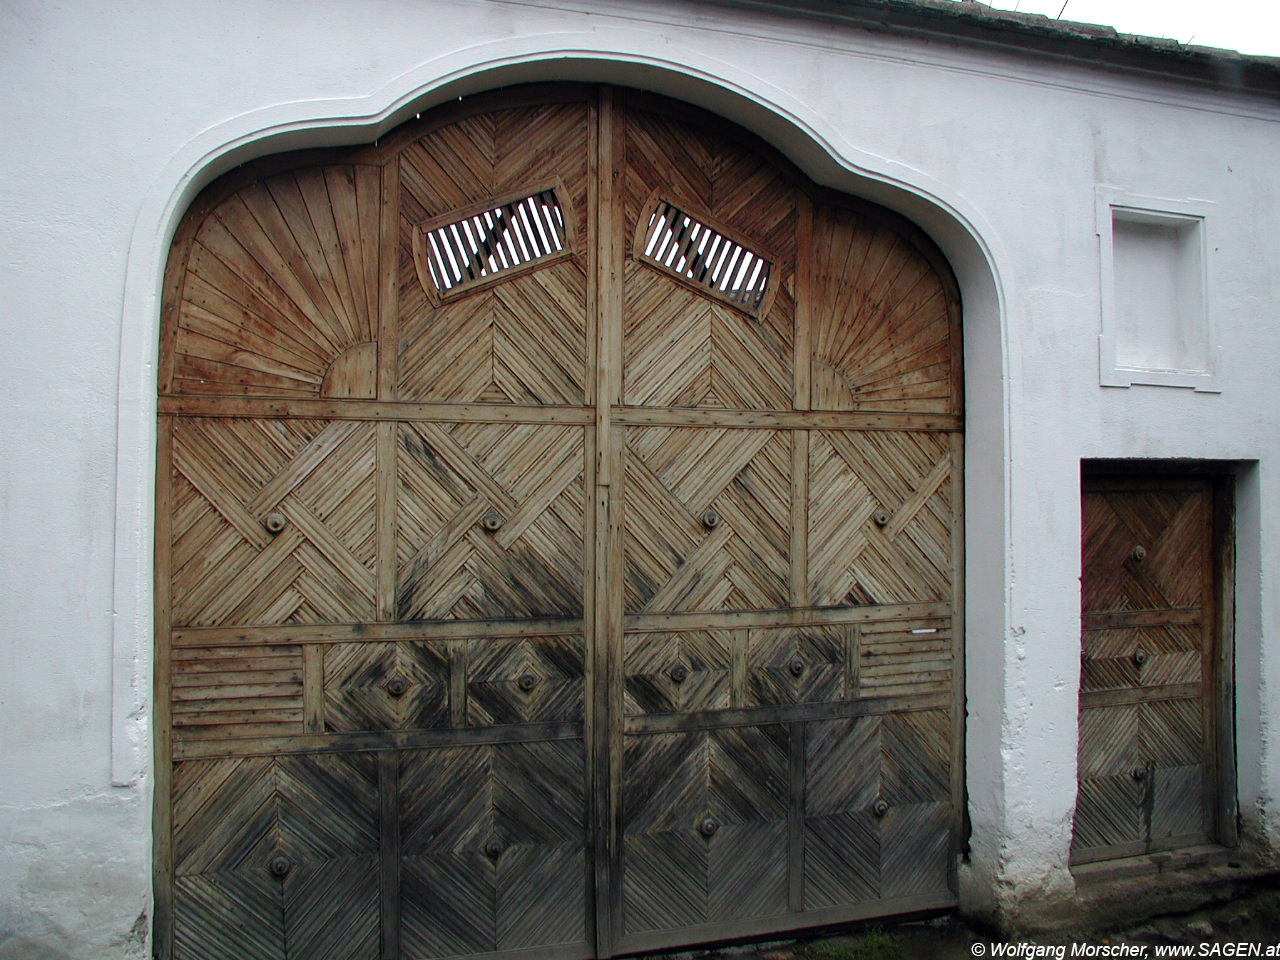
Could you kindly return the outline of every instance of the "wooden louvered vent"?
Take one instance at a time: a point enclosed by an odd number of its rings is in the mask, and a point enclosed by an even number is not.
[[[669,202],[660,201],[650,215],[642,249],[643,258],[752,313],[761,309],[767,293],[772,264],[768,259]]]
[[[480,283],[544,261],[566,250],[565,215],[554,188],[545,188],[517,198],[485,206],[464,214],[449,214],[442,223],[422,225],[415,235],[415,256],[420,273],[429,277],[430,286],[440,294],[455,294]]]

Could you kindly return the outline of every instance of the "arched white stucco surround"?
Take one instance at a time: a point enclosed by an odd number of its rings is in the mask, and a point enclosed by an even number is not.
[[[200,189],[231,167],[260,156],[299,148],[367,143],[423,110],[456,97],[509,84],[551,80],[596,81],[644,88],[701,106],[740,124],[773,144],[821,184],[876,201],[911,218],[936,241],[956,272],[963,298],[966,432],[966,770],[973,841],[972,862],[962,875],[962,895],[974,910],[988,909],[1014,840],[1006,813],[1005,772],[1013,695],[1006,680],[1010,538],[1009,463],[1011,359],[1006,332],[1005,303],[1014,301],[998,267],[1004,259],[995,232],[965,198],[927,173],[858,149],[823,112],[821,103],[804,101],[736,64],[717,60],[672,36],[637,29],[632,37],[614,29],[607,38],[591,32],[548,34],[481,43],[420,64],[379,89],[345,98],[286,102],[244,113],[199,132],[174,153],[152,184],[134,225],[127,262],[119,362],[113,605],[112,777],[115,786],[150,790],[152,779],[153,550],[156,429],[156,376],[161,288],[169,246],[181,217]],[[1049,839],[1060,850],[1046,886],[1070,884],[1065,865],[1068,836]]]

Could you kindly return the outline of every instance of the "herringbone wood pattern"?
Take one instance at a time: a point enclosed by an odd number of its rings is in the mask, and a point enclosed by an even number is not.
[[[174,758],[170,887],[158,890],[164,957],[444,958],[510,951],[566,959],[839,920],[877,900],[945,906],[959,800],[954,749],[956,465],[958,414],[958,317],[949,285],[910,226],[821,193],[744,135],[643,94],[563,88],[450,105],[344,161],[240,178],[214,190],[180,232],[168,282],[162,356],[161,609],[167,653],[166,747]],[[520,197],[553,192],[566,222],[563,248],[442,291],[414,254],[430,231]],[[658,203],[671,204],[771,265],[766,288],[743,300],[642,258],[645,228]],[[1168,749],[1150,829],[1177,836],[1199,773],[1185,752]],[[1188,641],[1173,623],[1149,628],[1148,683],[1179,683],[1192,672]],[[1194,722],[1174,706],[1151,710],[1141,741],[1175,740]]]
[[[399,156],[401,214],[399,395],[404,399],[467,402],[582,404],[586,398],[586,306],[587,268],[582,253],[586,240],[587,125],[585,104],[569,103],[483,113],[440,128],[410,144]],[[416,269],[411,254],[411,234],[418,224],[516,192],[545,184],[554,175],[568,193],[560,200],[569,217],[567,227],[573,256],[485,287],[448,304],[437,304]]]
[[[1212,834],[1211,791],[1205,791],[1214,762],[1205,709],[1212,691],[1206,681],[1206,621],[1210,619],[1211,575],[1209,561],[1211,502],[1208,483],[1147,481],[1086,486],[1083,502],[1082,597],[1084,618],[1079,749],[1079,786],[1074,825],[1073,858],[1086,860],[1140,853],[1152,848],[1199,841]]]

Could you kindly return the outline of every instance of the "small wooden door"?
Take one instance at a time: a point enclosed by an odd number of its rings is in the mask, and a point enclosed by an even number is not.
[[[1215,840],[1219,836],[1218,809],[1221,798],[1217,685],[1220,647],[1214,536],[1214,489],[1211,479],[1200,477],[1085,476],[1083,493],[1082,604],[1083,625],[1078,797],[1074,823],[1072,861],[1077,863],[1146,853]]]
[[[171,958],[588,958],[952,905],[962,817],[961,415],[959,306],[953,279],[928,239],[889,212],[820,190],[757,141],[705,114],[634,92],[573,85],[510,90],[445,106],[364,149],[271,158],[220,180],[193,207],[177,236],[167,278],[161,362],[158,581],[157,943]]]

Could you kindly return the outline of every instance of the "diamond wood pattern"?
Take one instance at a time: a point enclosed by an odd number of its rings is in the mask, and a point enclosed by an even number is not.
[[[374,432],[371,425],[345,421],[215,419],[179,420],[174,429],[172,560],[175,623],[200,625],[341,622],[374,618],[375,490]],[[281,529],[273,533],[268,524],[278,520]]]
[[[1212,774],[1215,763],[1210,709],[1212,664],[1211,496],[1208,481],[1131,480],[1119,483],[1086,479],[1083,507],[1082,599],[1084,617],[1079,752],[1079,786],[1074,825],[1073,858],[1078,863],[1204,841],[1214,833]]]
[[[781,432],[694,428],[632,428],[627,431],[626,480],[626,610],[660,611],[771,608],[785,605],[788,571],[790,499],[789,474],[791,452],[788,438]]]
[[[894,214],[818,188],[759,140],[695,109],[635,91],[578,85],[515,87],[442,105],[364,148],[266,158],[213,183],[180,226],[166,277],[161,351],[157,561],[158,701],[156,945],[158,957],[588,960],[951,905],[962,808],[961,433],[959,318],[954,280],[929,240]],[[1097,624],[1087,689],[1106,696],[1204,683],[1203,644],[1179,567],[1156,557],[1121,593],[1135,606],[1153,589],[1181,604],[1172,620]],[[1187,800],[1206,784],[1193,697],[1107,707],[1128,714],[1129,749],[1149,759],[1154,793],[1139,829],[1174,840],[1194,826]],[[652,213],[676,210],[715,244],[769,268],[723,284],[700,274],[691,227],[645,258]],[[503,260],[493,251],[519,202],[535,197],[557,234]],[[456,271],[428,259],[445,229]],[[1119,754],[1104,753],[1100,786],[1123,765]],[[1128,671],[1134,643],[1151,655]]]
[[[585,468],[582,428],[524,424],[445,424],[402,423],[399,431],[398,594],[398,615],[403,619],[478,619],[509,616],[578,616],[582,612],[583,474]],[[491,515],[499,526],[490,531],[483,524]]]
[[[558,741],[405,752],[400,762],[400,823],[402,879],[402,945],[406,957],[446,957],[582,941],[585,935],[584,782],[582,742]]]
[[[174,776],[174,846],[177,902],[174,956],[181,958],[280,957],[369,958],[378,957],[378,778],[371,756],[357,754],[319,757],[247,758],[187,762],[177,766]],[[348,906],[333,923],[328,906],[335,902]]]
[[[952,513],[950,477],[952,462],[945,436],[924,433],[892,432],[863,433],[821,431],[812,433],[809,444],[809,598],[814,605],[871,604],[945,599],[951,592],[951,563]]]

